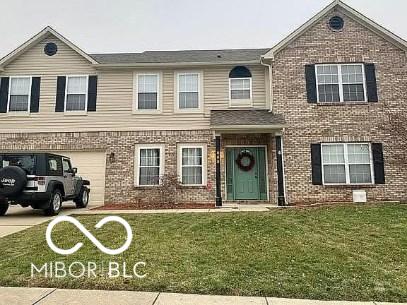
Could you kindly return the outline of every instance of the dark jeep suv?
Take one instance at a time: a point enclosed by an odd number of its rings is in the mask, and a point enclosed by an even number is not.
[[[24,207],[30,206],[35,209],[42,209],[46,215],[56,215],[60,212],[63,201],[73,200],[78,208],[83,208],[87,206],[89,201],[90,182],[76,175],[78,169],[72,168],[70,159],[67,157],[50,153],[41,153],[17,152],[15,153],[0,153],[0,216],[5,215],[10,204],[19,204]]]

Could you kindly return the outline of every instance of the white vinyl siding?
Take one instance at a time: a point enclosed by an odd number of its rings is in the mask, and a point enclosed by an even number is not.
[[[323,65],[316,65],[317,96],[320,103],[345,102],[367,102],[367,97],[365,79],[364,64],[325,64]]]
[[[327,143],[321,145],[322,168],[324,184],[373,184],[373,164],[370,144],[366,143]]]
[[[161,184],[161,178],[164,173],[164,145],[137,145],[135,153],[135,186],[153,186]]]
[[[176,90],[177,98],[177,109],[183,111],[192,111],[201,109],[202,98],[201,97],[201,72],[178,72],[177,75],[177,92]]]
[[[88,90],[88,76],[66,76],[66,87],[65,108],[65,112],[87,112]]]
[[[9,95],[8,102],[8,112],[29,113],[30,103],[32,77],[10,77]]]
[[[206,170],[206,156],[207,154],[206,149],[206,145],[183,144],[178,146],[178,168],[180,180],[183,185],[192,186],[199,186],[206,185]]]
[[[160,106],[159,107],[160,99],[160,74],[156,73],[140,73],[135,75],[135,110],[158,110]]]

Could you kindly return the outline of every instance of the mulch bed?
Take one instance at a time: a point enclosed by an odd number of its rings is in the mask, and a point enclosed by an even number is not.
[[[215,207],[214,204],[201,204],[197,203],[163,204],[158,204],[154,205],[150,204],[134,203],[123,204],[117,203],[119,204],[108,204],[91,210],[144,210],[167,209],[210,209]]]

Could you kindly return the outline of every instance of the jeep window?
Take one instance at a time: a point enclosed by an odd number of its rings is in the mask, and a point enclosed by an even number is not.
[[[62,168],[61,159],[57,157],[51,156],[49,156],[48,159],[48,175],[51,176],[61,176],[62,174]]]
[[[69,160],[64,159],[62,160],[63,166],[63,171],[66,172],[71,172],[71,165]]]
[[[20,167],[25,170],[27,174],[34,175],[35,173],[35,156],[31,155],[3,155],[1,164],[1,167],[12,166],[16,166]]]

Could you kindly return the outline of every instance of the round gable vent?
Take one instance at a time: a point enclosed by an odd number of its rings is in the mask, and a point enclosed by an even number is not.
[[[49,56],[52,56],[56,54],[58,49],[56,44],[52,42],[48,43],[47,43],[44,48],[44,53]]]
[[[335,17],[330,18],[329,23],[328,21],[329,26],[332,30],[337,31],[342,30],[344,25],[344,21],[342,17],[337,16],[333,16]]]

